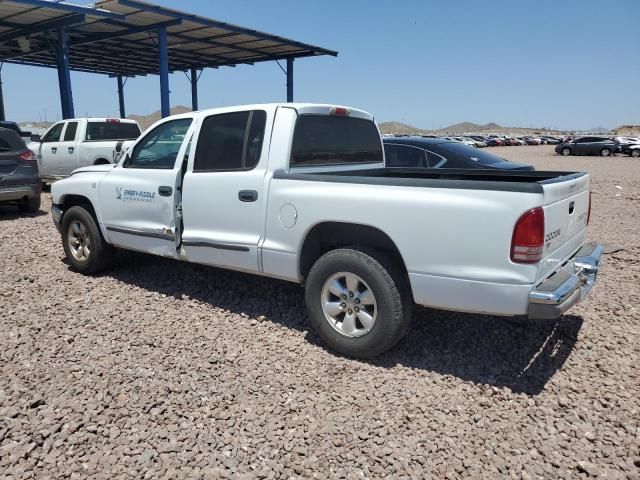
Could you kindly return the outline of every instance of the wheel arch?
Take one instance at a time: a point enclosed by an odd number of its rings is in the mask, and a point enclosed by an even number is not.
[[[96,159],[95,158],[93,165],[104,165],[112,163],[108,159],[101,157]]]
[[[332,250],[349,246],[362,247],[381,251],[393,260],[406,275],[407,269],[403,258],[396,244],[387,233],[376,227],[364,224],[333,221],[325,221],[313,225],[307,232],[300,246],[298,260],[298,270],[301,278],[305,279],[314,263],[323,255]]]

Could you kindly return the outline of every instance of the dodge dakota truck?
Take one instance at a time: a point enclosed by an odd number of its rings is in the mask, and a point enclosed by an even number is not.
[[[602,246],[584,243],[590,212],[589,175],[583,173],[385,168],[382,139],[371,114],[342,106],[291,103],[219,108],[169,117],[154,124],[116,165],[96,165],[76,170],[71,177],[53,184],[52,216],[61,234],[63,248],[72,268],[87,275],[112,267],[115,248],[129,249],[180,260],[274,277],[303,284],[310,323],[332,349],[353,357],[370,357],[390,349],[408,331],[414,304],[442,309],[510,316],[526,315],[532,319],[556,318],[586,296],[594,284],[603,251]]]
[[[51,181],[69,176],[74,169],[90,165],[116,163],[122,153],[127,149],[140,134],[140,129],[136,121],[123,119],[91,118],[81,118],[62,121],[53,125],[42,138],[39,142],[32,142],[28,146],[36,155],[41,176],[45,181]]]

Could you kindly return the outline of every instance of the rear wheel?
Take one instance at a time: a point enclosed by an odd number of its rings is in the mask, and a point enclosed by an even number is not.
[[[34,213],[40,210],[41,204],[41,198],[39,194],[37,197],[27,198],[29,199],[22,200],[18,203],[18,207],[21,212],[30,213]]]
[[[398,267],[383,254],[379,252],[366,252],[346,248],[332,251],[322,256],[313,266],[308,276],[306,286],[306,303],[312,325],[325,342],[333,349],[345,355],[362,358],[371,357],[382,353],[393,347],[402,337],[408,328],[412,313],[412,304],[406,279]]]
[[[571,155],[571,149],[567,147],[566,147],[561,150],[561,154],[564,156],[568,156]]]
[[[113,247],[105,241],[92,215],[84,207],[76,206],[71,208],[64,214],[61,227],[63,247],[68,261],[74,269],[84,274],[91,274],[108,269],[113,265],[115,251]]]
[[[633,149],[631,152],[631,156],[635,158],[639,158],[640,156],[640,149]]]
[[[603,157],[607,157],[611,155],[611,150],[608,148],[604,148],[600,151],[600,155]]]

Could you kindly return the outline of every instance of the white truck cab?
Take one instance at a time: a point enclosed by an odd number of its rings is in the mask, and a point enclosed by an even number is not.
[[[342,106],[291,103],[240,106],[199,111],[166,118],[156,123],[132,146],[116,166],[97,165],[76,170],[71,177],[52,185],[53,218],[61,233],[64,250],[73,268],[87,275],[112,266],[114,248],[124,248],[192,262],[274,277],[304,284],[310,322],[329,346],[345,354],[360,357],[372,356],[391,348],[408,329],[413,303],[441,309],[503,315],[527,315],[531,318],[556,318],[587,295],[594,284],[603,249],[599,245],[584,244],[590,209],[589,175],[582,173],[385,168],[381,137],[370,113]]]
[[[46,181],[51,181],[69,176],[73,170],[81,167],[100,164],[116,163],[120,156],[133,142],[140,134],[140,128],[135,120],[103,118],[80,118],[62,121],[55,124],[49,129],[39,142],[31,143],[29,147],[36,155],[41,176]]]

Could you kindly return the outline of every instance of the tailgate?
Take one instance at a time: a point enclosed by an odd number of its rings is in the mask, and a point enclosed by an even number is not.
[[[581,247],[585,240],[589,209],[589,175],[584,174],[580,176],[560,177],[547,182],[542,182],[544,197],[545,229],[545,241],[543,253],[543,258],[539,264],[538,279],[542,278],[553,271],[572,254]]]

